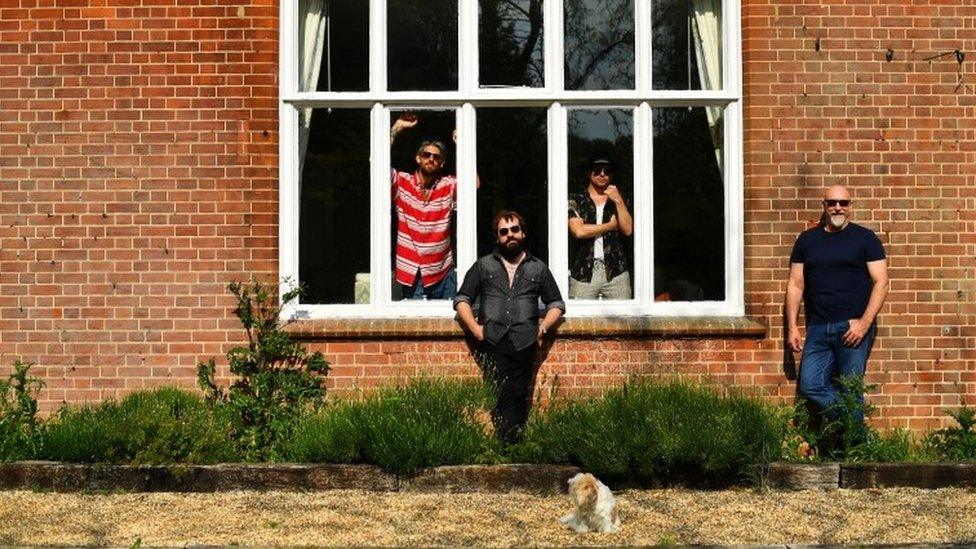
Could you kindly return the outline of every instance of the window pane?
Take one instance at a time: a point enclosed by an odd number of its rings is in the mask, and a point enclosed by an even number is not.
[[[368,91],[369,36],[368,31],[368,0],[317,0],[301,0],[299,9],[301,70],[301,91]]]
[[[370,202],[369,181],[369,111],[362,109],[314,109],[311,118],[312,122],[301,172],[300,232],[299,237],[299,276],[307,291],[302,303],[369,303],[370,236],[369,231]]]
[[[388,0],[388,88],[393,91],[414,90],[437,91],[458,90],[458,7],[457,0]]]
[[[455,111],[397,111],[391,113],[391,133],[394,137],[391,147],[391,169],[392,213],[391,233],[393,274],[391,295],[393,299],[453,299],[456,291],[456,273],[454,268],[455,246],[455,207],[456,189],[454,149],[452,136],[455,128]]]
[[[721,139],[713,139],[712,127],[721,128],[718,108],[662,108],[654,110],[654,192],[655,292],[657,300],[682,301],[725,300],[724,189],[720,158],[722,154]],[[716,126],[710,126],[709,119],[717,120]]]
[[[571,90],[635,89],[634,0],[565,0],[564,6],[565,22],[565,88]]]
[[[569,162],[569,298],[574,299],[631,299],[633,295],[633,210],[633,115],[630,109],[589,110],[573,109],[568,112],[569,146],[568,154]],[[612,199],[615,195],[623,200],[622,206]]]
[[[653,17],[653,85],[654,89],[713,90],[722,89],[722,23],[721,0],[654,0],[652,9]]]
[[[494,215],[501,210],[515,210],[526,219],[527,251],[548,262],[547,111],[543,108],[484,108],[477,111],[477,168],[480,181],[477,210],[478,227],[477,238],[479,257],[494,250],[496,239],[491,226]]]
[[[479,54],[480,60],[479,79],[482,87],[499,86],[517,86],[540,87],[544,85],[543,42],[543,0],[479,0],[480,11],[479,42]]]

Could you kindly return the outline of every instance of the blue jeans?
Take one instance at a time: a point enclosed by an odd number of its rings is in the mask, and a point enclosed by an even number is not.
[[[839,412],[835,405],[842,401],[838,391],[837,378],[844,376],[863,376],[876,332],[876,326],[872,325],[856,348],[843,345],[842,337],[849,327],[848,320],[808,326],[801,361],[799,377],[799,391],[802,396],[816,405],[817,409],[830,420],[838,420]],[[859,409],[854,416],[856,420],[863,423],[863,415]],[[858,394],[856,399],[863,404],[863,394]]]
[[[402,285],[403,295],[404,299],[414,299],[419,300],[425,297],[428,299],[446,299],[453,300],[456,295],[457,289],[457,284],[456,269],[451,269],[446,274],[442,280],[429,287],[424,288],[419,269],[415,276],[413,286],[408,286]]]

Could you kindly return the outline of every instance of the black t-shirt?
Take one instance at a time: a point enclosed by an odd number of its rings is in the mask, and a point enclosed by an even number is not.
[[[804,299],[807,325],[842,321],[860,317],[866,308],[872,287],[872,282],[867,267],[868,262],[886,259],[882,243],[871,230],[850,222],[845,229],[835,234],[819,227],[808,230],[799,236],[793,248],[789,262],[803,264],[804,284]]]

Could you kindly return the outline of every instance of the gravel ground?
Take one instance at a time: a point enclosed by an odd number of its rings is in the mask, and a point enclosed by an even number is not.
[[[363,546],[583,546],[669,544],[903,543],[976,541],[976,489],[890,489],[787,492],[662,490],[621,492],[617,495],[624,526],[619,534],[574,534],[557,524],[557,518],[571,509],[565,496],[537,496],[522,494],[421,494],[365,492],[344,490],[310,493],[282,492],[236,492],[212,494],[62,494],[22,491],[0,492],[0,545],[103,545],[128,546],[140,540],[143,546],[201,544]]]

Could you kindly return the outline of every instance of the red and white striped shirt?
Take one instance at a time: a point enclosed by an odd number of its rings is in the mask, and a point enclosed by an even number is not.
[[[451,214],[455,206],[457,182],[454,176],[441,176],[430,188],[429,195],[425,196],[416,174],[391,170],[392,202],[397,214],[396,279],[401,285],[412,286],[419,268],[423,286],[428,287],[441,281],[454,264],[451,242]]]

